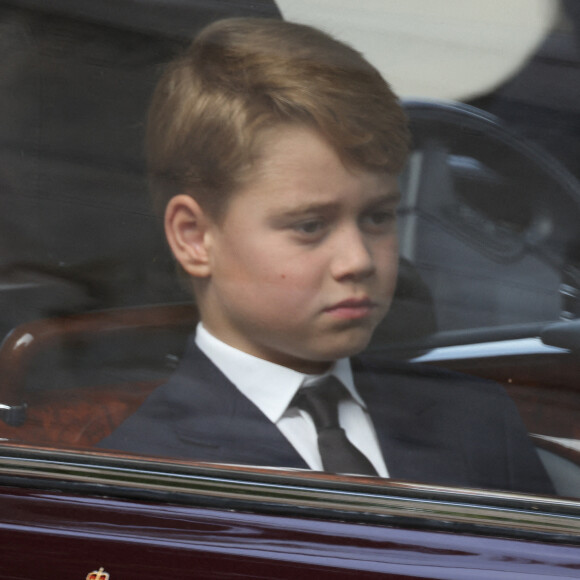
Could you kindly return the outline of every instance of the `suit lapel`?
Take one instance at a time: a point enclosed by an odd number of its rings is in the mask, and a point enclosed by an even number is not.
[[[211,451],[206,452],[212,456],[212,461],[245,464],[308,469],[307,465],[294,448],[273,423],[223,375],[219,369],[205,356],[191,339],[188,345],[187,353],[175,376],[174,384],[182,386],[187,403],[183,407],[183,401],[178,403],[183,410],[175,426],[176,434],[185,446],[198,448],[211,447]]]
[[[390,477],[396,479],[445,484],[451,482],[455,484],[468,483],[468,475],[465,471],[466,463],[463,459],[461,442],[454,437],[450,437],[441,418],[445,413],[438,398],[433,395],[437,386],[417,375],[413,368],[406,365],[404,369],[379,367],[372,368],[356,361],[353,366],[357,388],[365,401],[376,431]]]

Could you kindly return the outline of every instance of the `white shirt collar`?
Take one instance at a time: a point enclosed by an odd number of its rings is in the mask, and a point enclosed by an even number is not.
[[[309,386],[324,376],[335,375],[345,386],[353,398],[361,407],[366,408],[354,385],[350,360],[346,358],[337,360],[329,370],[322,375],[308,375],[251,355],[226,344],[208,332],[200,322],[197,327],[195,340],[198,347],[242,393],[256,405],[272,422],[277,423],[282,417],[301,386]]]

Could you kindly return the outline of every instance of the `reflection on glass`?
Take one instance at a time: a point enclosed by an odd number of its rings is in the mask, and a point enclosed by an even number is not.
[[[471,63],[478,89],[454,92],[454,102],[425,102],[427,94],[402,92],[412,135],[408,162],[397,184],[398,162],[382,159],[380,146],[370,164],[364,142],[380,130],[378,120],[357,134],[331,106],[332,123],[322,132],[304,104],[299,120],[281,107],[257,139],[263,147],[243,162],[263,169],[258,177],[249,172],[221,222],[206,199],[201,206],[215,228],[210,230],[226,280],[212,295],[200,264],[181,260],[180,272],[167,246],[161,222],[151,208],[143,149],[148,106],[164,67],[187,47],[191,36],[218,16],[268,16],[318,24],[326,3],[272,2],[215,15],[193,3],[173,15],[151,8],[151,20],[100,13],[98,8],[33,10],[12,2],[0,4],[2,148],[0,238],[1,334],[5,338],[0,354],[0,436],[10,442],[69,447],[103,446],[146,454],[230,463],[323,469],[315,421],[293,402],[297,389],[332,368],[349,395],[336,408],[342,426],[382,476],[454,485],[550,492],[525,430],[543,437],[535,441],[559,495],[573,495],[579,481],[577,361],[580,278],[578,267],[578,114],[574,88],[578,82],[577,11],[573,3],[537,2],[526,14],[530,24],[517,59],[492,82]],[[405,16],[383,3],[369,2],[347,34],[339,33],[349,9],[332,8],[332,31],[374,59],[357,37],[367,22],[392,28],[427,16],[419,4]],[[306,290],[331,288],[320,307],[340,330],[301,334],[295,329],[317,304]],[[230,161],[206,131],[195,155],[183,145],[185,157],[219,151],[214,160],[225,168]],[[485,35],[507,30],[506,15],[487,4]],[[206,163],[206,184],[227,189],[232,173]],[[397,72],[432,38],[423,36],[410,54],[392,56]],[[359,111],[373,118],[372,91],[359,89]],[[465,55],[483,59],[483,44],[471,33]],[[286,369],[263,368],[236,354],[240,350]],[[394,214],[398,188],[403,196],[397,210],[399,257],[395,255]],[[526,427],[502,391],[474,375],[504,384]],[[152,426],[160,415],[172,434],[169,440]],[[454,28],[462,42],[475,23],[465,21]],[[196,345],[189,337],[200,318],[206,327]],[[221,100],[213,98],[213,114],[228,122]],[[336,287],[315,277],[328,266]],[[415,359],[470,376],[418,366]],[[341,130],[356,141],[340,150]],[[197,308],[191,304],[191,276],[196,279]],[[209,316],[207,304],[219,305],[220,316]],[[327,364],[357,354],[355,363]],[[442,71],[457,66],[442,56]],[[338,252],[332,265],[326,247]],[[442,72],[435,81],[449,89]],[[375,329],[365,354],[358,356]],[[346,88],[337,97],[348,103]],[[379,70],[390,80],[387,64]]]

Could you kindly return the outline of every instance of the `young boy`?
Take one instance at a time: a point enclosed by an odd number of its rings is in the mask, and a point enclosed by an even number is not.
[[[157,204],[164,213],[166,236],[177,261],[191,282],[202,319],[176,374],[100,446],[134,452],[217,462],[300,468],[396,477],[445,484],[550,492],[551,486],[511,403],[495,384],[406,365],[379,369],[348,358],[362,352],[390,305],[397,274],[397,243],[395,213],[399,195],[397,177],[407,157],[409,137],[405,116],[393,92],[377,71],[355,50],[310,27],[275,20],[233,19],[216,22],[199,35],[189,50],[169,66],[156,91],[149,116],[148,151],[151,177]]]

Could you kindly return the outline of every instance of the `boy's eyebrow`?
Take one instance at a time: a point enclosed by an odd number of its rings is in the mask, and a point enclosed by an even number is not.
[[[310,213],[332,209],[337,206],[337,201],[332,201],[330,202],[312,202],[306,203],[298,207],[293,208],[286,211],[283,210],[280,215],[285,218],[290,218],[294,216],[299,216]],[[377,206],[383,204],[398,204],[402,198],[399,189],[379,196],[369,201],[365,206],[370,207]]]
[[[396,205],[400,203],[402,197],[401,193],[398,189],[393,191],[383,194],[369,201],[366,205],[368,207],[374,207],[385,204]]]
[[[397,189],[385,194],[379,198],[379,203],[383,202],[388,203],[396,203],[396,204],[400,203],[402,197],[401,190]]]

